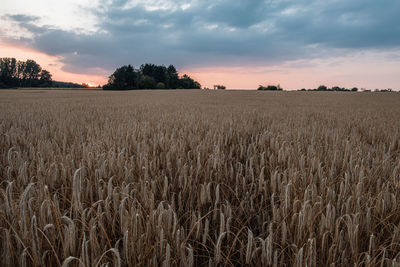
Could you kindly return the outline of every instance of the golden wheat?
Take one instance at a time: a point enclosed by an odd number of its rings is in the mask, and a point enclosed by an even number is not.
[[[356,266],[400,266],[400,94],[392,93],[249,92],[167,91],[104,92],[100,91],[18,91],[0,91],[0,266],[125,266],[129,265],[176,266],[256,265],[273,266]]]

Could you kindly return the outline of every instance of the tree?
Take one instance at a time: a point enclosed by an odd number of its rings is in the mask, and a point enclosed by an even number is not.
[[[155,67],[153,77],[157,83],[162,82],[160,83],[169,84],[169,75],[166,67],[161,65],[162,66],[157,66]]]
[[[178,87],[179,77],[178,73],[176,69],[173,65],[169,65],[167,69],[167,70],[169,77],[169,88],[174,89],[176,89]]]
[[[140,88],[143,89],[155,89],[156,87],[156,82],[154,78],[150,76],[146,75],[143,75],[141,78],[139,85]]]
[[[142,75],[151,77],[154,79],[156,83],[160,82],[166,84],[164,85],[169,85],[169,81],[170,79],[168,70],[165,66],[146,63],[147,64],[142,64],[140,68],[140,71]]]
[[[13,86],[17,86],[18,84],[18,64],[15,58],[1,58],[0,61],[0,80],[4,85]]]
[[[158,82],[156,85],[156,89],[165,89],[165,84],[161,82]]]
[[[327,87],[324,85],[320,85],[317,90],[320,91],[327,91]]]
[[[222,85],[214,85],[214,89],[221,90],[225,90],[226,88],[226,86]]]
[[[273,85],[269,85],[265,87],[266,86],[260,85],[259,86],[257,90],[275,91],[280,91],[284,90],[280,87],[279,83],[277,86]]]
[[[26,77],[26,82],[25,86],[31,87],[32,86],[36,86],[38,85],[38,81],[41,70],[42,70],[39,64],[38,64],[33,60],[29,60],[29,58],[26,62],[26,64],[24,70],[24,77]]]
[[[351,90],[351,91],[356,92],[358,91],[358,88],[357,87],[353,87]]]
[[[22,61],[18,61],[18,72],[19,86],[24,86],[26,79],[27,79],[25,71],[26,66],[26,62]]]
[[[52,82],[52,76],[49,71],[43,69],[40,74],[40,80],[41,86],[42,86],[46,87],[51,86]]]
[[[178,88],[187,89],[200,89],[201,87],[200,83],[199,83],[195,81],[189,76],[185,74],[178,80]]]
[[[103,89],[109,90],[116,89],[153,89],[157,88],[161,89],[169,88],[174,89],[178,88],[191,89],[200,89],[201,85],[185,74],[180,79],[176,69],[173,65],[169,65],[167,69],[164,65],[156,65],[147,63],[140,66],[139,70],[134,70],[132,66],[130,65],[117,68],[115,72],[110,76],[107,84],[103,86]]]
[[[121,67],[116,69],[116,70],[109,78],[107,85],[104,86],[104,89],[113,90],[137,89],[138,87],[139,74],[137,73],[131,65],[127,65],[129,66],[123,66]]]
[[[0,58],[0,81],[3,87],[18,87],[16,86],[25,87],[51,86],[51,75],[49,71],[43,70],[40,65],[33,60],[22,61],[18,61],[14,58]]]
[[[156,65],[147,63],[146,64],[142,64],[140,67],[140,73],[143,75],[153,77],[155,73],[155,71]]]

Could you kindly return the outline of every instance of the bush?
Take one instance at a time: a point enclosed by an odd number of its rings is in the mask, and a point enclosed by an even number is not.
[[[274,86],[276,85],[269,85],[266,87],[262,85],[259,85],[259,86],[257,90],[275,91],[279,91],[284,90],[279,86],[281,85]]]
[[[165,89],[165,84],[162,82],[158,82],[156,85],[156,89]]]
[[[139,84],[140,88],[145,89],[155,89],[156,87],[156,82],[154,78],[146,75],[142,76]]]

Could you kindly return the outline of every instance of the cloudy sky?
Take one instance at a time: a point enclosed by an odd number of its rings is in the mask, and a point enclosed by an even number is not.
[[[103,84],[116,67],[127,64],[139,67],[141,63],[173,64],[182,72],[188,73],[204,85],[209,87],[216,83],[226,85],[230,88],[255,88],[260,84],[279,84],[286,89],[314,88],[320,85],[368,88],[389,88],[400,89],[400,0],[388,0],[225,0],[66,0],[62,1],[46,0],[2,0],[0,11],[0,57],[14,57],[24,60],[30,57],[52,72],[54,79],[95,84]]]

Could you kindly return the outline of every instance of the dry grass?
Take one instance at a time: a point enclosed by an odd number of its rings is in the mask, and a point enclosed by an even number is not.
[[[218,264],[234,265],[315,266],[400,266],[400,94],[389,93],[250,92],[172,91],[105,92],[101,91],[18,91],[0,91],[0,265],[5,266],[94,266],[113,265],[214,266]]]

